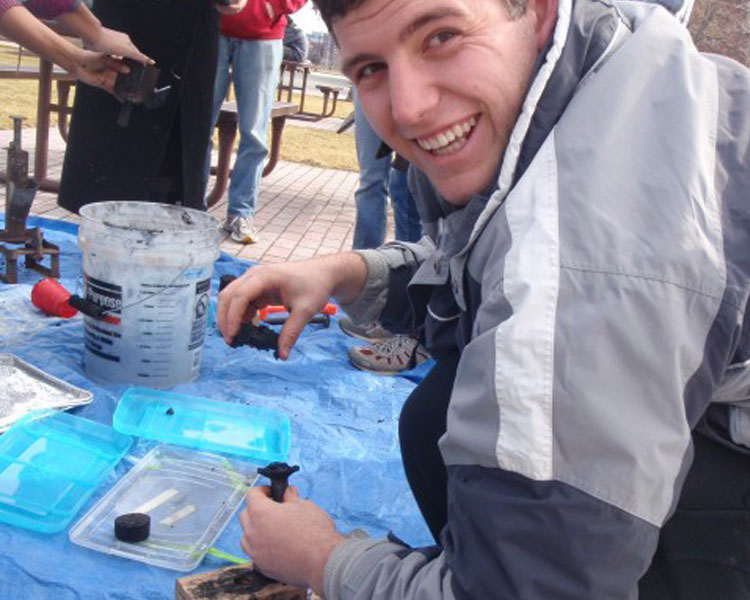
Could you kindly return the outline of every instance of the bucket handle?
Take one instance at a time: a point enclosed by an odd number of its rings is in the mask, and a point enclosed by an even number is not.
[[[164,286],[158,291],[144,297],[127,305],[123,305],[120,309],[122,311],[150,300],[158,296],[174,285],[187,271],[193,267],[193,262],[191,258],[191,262],[186,266],[176,275],[174,279]],[[76,293],[80,285],[80,276],[76,284]]]

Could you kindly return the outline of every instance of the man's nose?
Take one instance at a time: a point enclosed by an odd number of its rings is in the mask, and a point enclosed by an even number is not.
[[[429,72],[412,64],[389,69],[389,87],[392,116],[397,125],[403,127],[409,127],[417,124],[424,119],[437,104],[439,95],[438,90]]]

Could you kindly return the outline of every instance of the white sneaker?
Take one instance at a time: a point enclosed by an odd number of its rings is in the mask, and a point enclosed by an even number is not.
[[[236,242],[246,244],[254,243],[258,241],[258,233],[254,227],[252,217],[228,216],[224,222],[223,226],[224,230],[231,233],[231,238]]]
[[[349,358],[353,365],[362,370],[385,375],[395,375],[405,370],[409,370],[420,364],[429,358],[427,351],[416,339],[405,335],[395,335],[368,346],[354,346],[349,348]]]

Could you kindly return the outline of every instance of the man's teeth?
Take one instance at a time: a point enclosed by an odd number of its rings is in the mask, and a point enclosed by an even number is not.
[[[455,124],[450,128],[434,136],[417,140],[418,145],[424,150],[433,151],[442,149],[460,139],[472,130],[476,123],[476,117],[472,117],[462,123]]]

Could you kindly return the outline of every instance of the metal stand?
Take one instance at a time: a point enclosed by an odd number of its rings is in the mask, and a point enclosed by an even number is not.
[[[49,277],[59,278],[59,247],[44,240],[41,228],[26,229],[26,221],[38,187],[37,183],[28,177],[28,153],[21,148],[21,117],[13,117],[14,137],[7,150],[7,181],[5,211],[5,228],[0,231],[0,242],[22,246],[18,248],[13,248],[0,244],[0,252],[5,260],[5,273],[0,272],[0,280],[7,283],[17,283],[18,271],[18,259],[23,255],[25,267]],[[41,264],[45,256],[50,256],[50,267]]]

